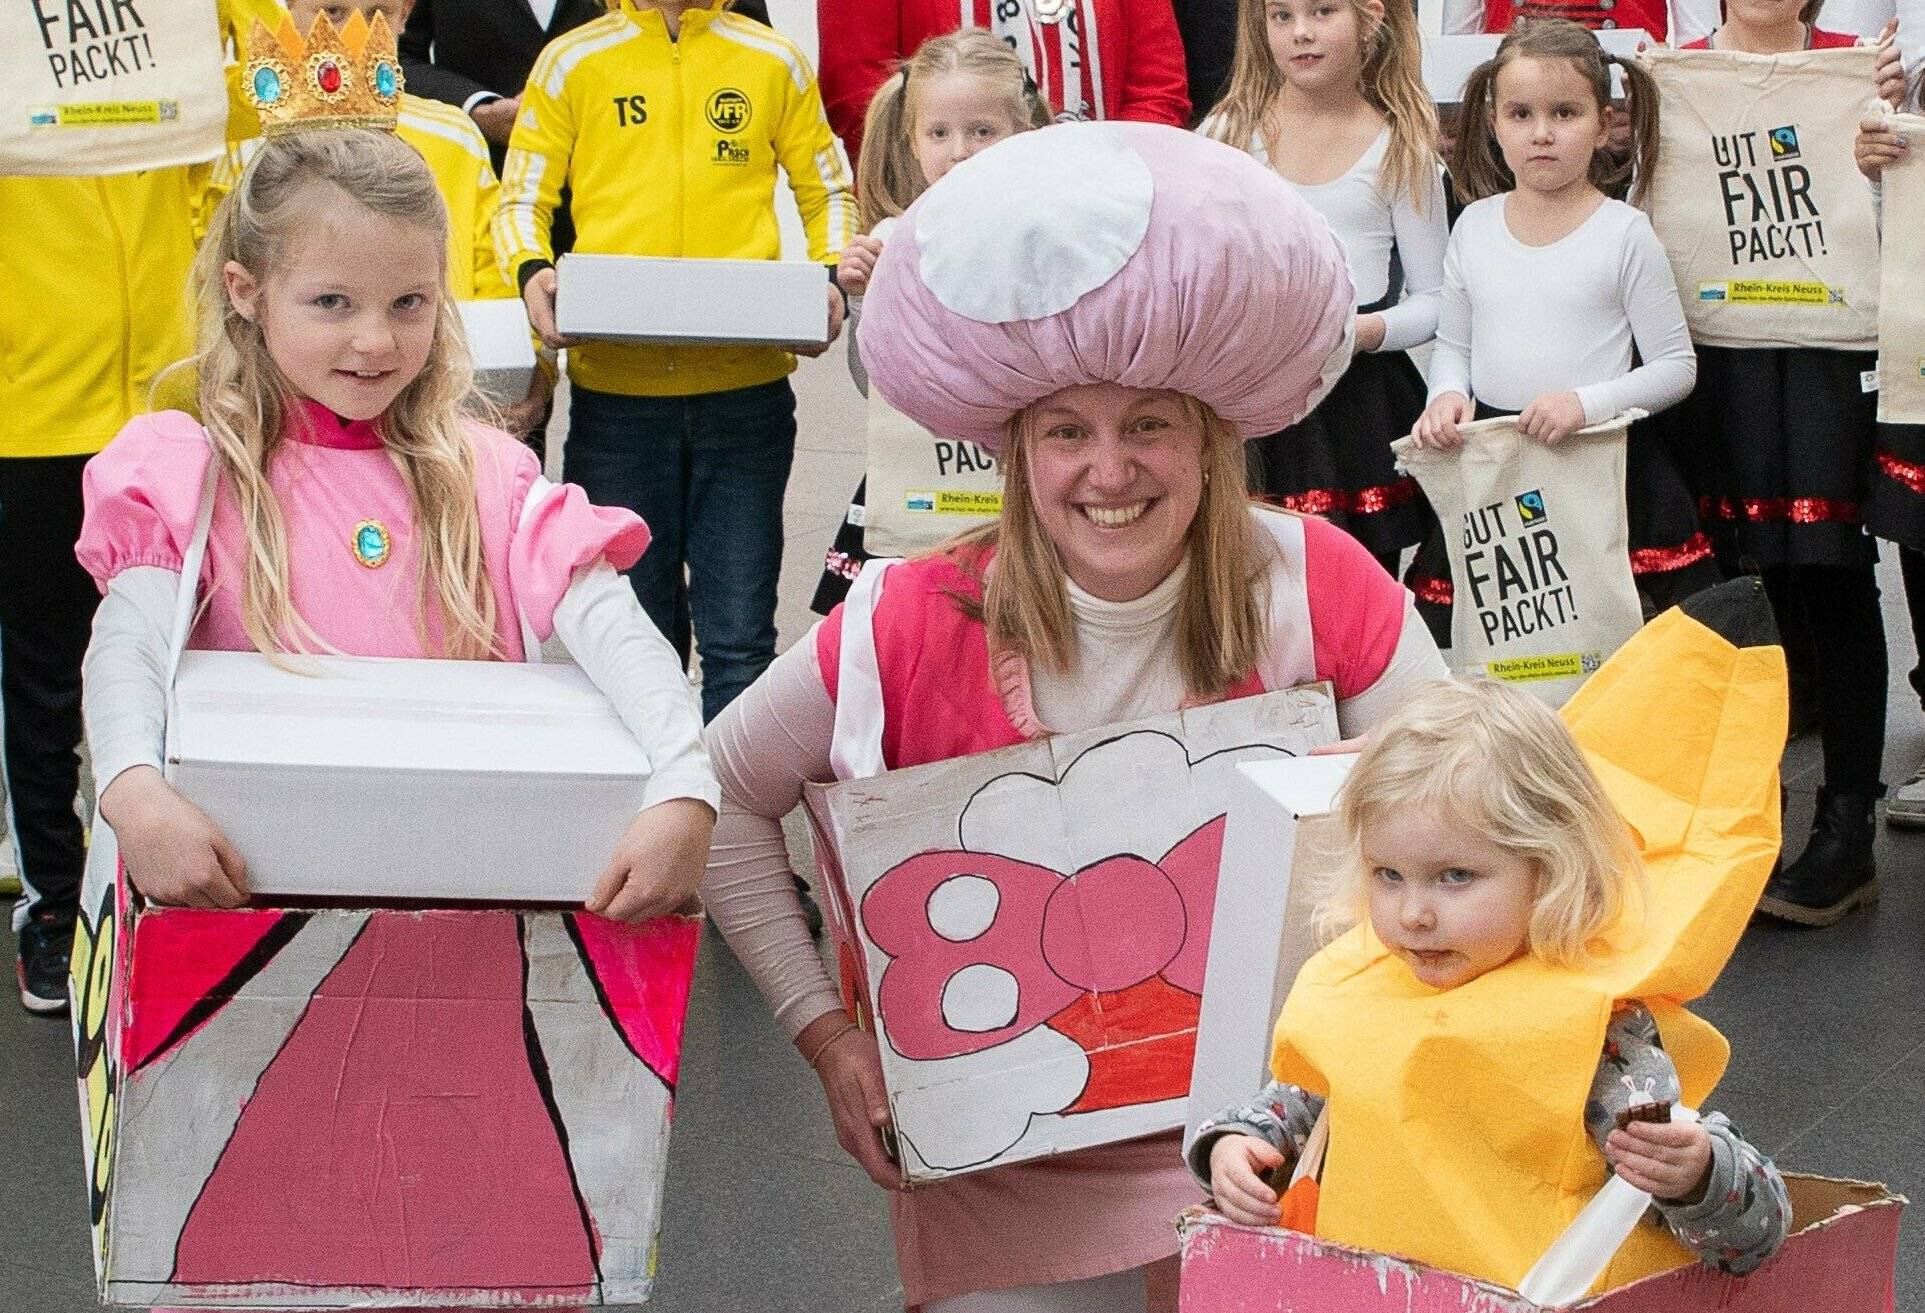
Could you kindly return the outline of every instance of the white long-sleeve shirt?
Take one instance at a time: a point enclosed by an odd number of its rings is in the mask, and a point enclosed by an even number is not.
[[[1574,390],[1582,404],[1586,423],[1598,423],[1632,406],[1653,414],[1685,399],[1695,384],[1696,360],[1670,264],[1644,213],[1629,205],[1607,198],[1579,228],[1548,246],[1529,246],[1512,235],[1505,218],[1505,195],[1474,202],[1459,218],[1446,251],[1440,323],[1427,379],[1430,398],[1456,391],[1497,409],[1517,412],[1543,394]],[[1633,347],[1643,363],[1632,369]]]
[[[1328,183],[1308,186],[1285,179],[1298,194],[1324,217],[1342,244],[1359,306],[1374,305],[1388,293],[1392,255],[1401,263],[1403,300],[1382,311],[1386,336],[1378,351],[1408,350],[1430,340],[1436,332],[1445,252],[1449,229],[1441,171],[1433,169],[1421,211],[1406,192],[1387,194],[1380,174],[1390,135],[1387,126],[1344,175]],[[1260,135],[1243,147],[1261,163],[1271,163]],[[1212,124],[1207,121],[1197,130],[1210,136]]]
[[[676,653],[646,616],[628,582],[604,561],[577,571],[555,610],[554,631],[574,659],[615,707],[630,731],[648,752],[651,773],[644,790],[643,809],[677,797],[695,798],[719,811],[720,794],[703,741],[699,710]],[[123,771],[141,765],[162,769],[166,710],[166,680],[180,572],[152,566],[133,566],[114,576],[95,616],[92,641],[85,658],[83,708],[98,791],[103,791]]]

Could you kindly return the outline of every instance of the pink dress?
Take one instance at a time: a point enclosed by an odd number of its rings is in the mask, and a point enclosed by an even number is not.
[[[410,495],[371,422],[343,423],[323,407],[304,402],[295,410],[268,477],[285,519],[293,606],[320,637],[344,654],[386,657],[438,656],[441,624],[432,606],[423,615]],[[592,506],[578,487],[566,486],[544,500],[527,524],[520,523],[524,503],[541,470],[531,450],[500,431],[473,424],[475,471],[486,568],[496,593],[498,637],[509,660],[523,657],[515,610],[518,602],[539,638],[550,636],[555,609],[577,568],[605,558],[618,570],[634,564],[649,543],[648,529],[632,511]],[[75,553],[103,591],[116,574],[135,565],[179,571],[192,531],[211,448],[200,424],[181,412],[164,412],[136,418],[85,468],[85,522]],[[231,488],[220,488],[199,586],[207,608],[188,642],[196,650],[252,650],[240,615],[247,542]]]
[[[273,1280],[298,1285],[457,1290],[519,1288],[584,1299],[597,1283],[601,1241],[575,1192],[566,1133],[549,1101],[551,1071],[528,1019],[521,918],[504,913],[465,913],[459,952],[448,952],[444,914],[376,914],[327,975],[244,1106],[178,1237],[172,1280],[190,1286]],[[268,476],[285,520],[293,605],[321,639],[347,655],[414,658],[438,655],[439,623],[419,602],[418,553],[407,486],[370,423],[346,423],[312,403],[297,408]],[[532,452],[502,432],[473,426],[476,493],[502,651],[522,656],[517,604],[543,638],[575,569],[604,559],[624,569],[648,546],[648,529],[632,512],[592,506],[577,487],[554,489],[524,522],[524,504],[540,473]],[[102,588],[130,566],[180,570],[212,453],[202,427],[187,415],[171,412],[135,418],[85,469],[86,516],[76,555]],[[631,929],[583,915],[570,919],[584,963],[633,1052],[672,1090],[677,1047],[634,1019],[647,1009],[622,1006],[623,982],[651,963]],[[246,544],[233,493],[220,488],[199,590],[207,606],[189,641],[198,649],[251,650],[239,605]],[[422,1033],[391,1005],[407,997],[454,1001],[463,1024]],[[243,913],[279,942],[298,934],[305,916]],[[137,1067],[160,1058],[189,1031],[185,1023],[156,1043],[135,1043],[129,1055]],[[180,921],[163,915],[152,922],[154,934]]]

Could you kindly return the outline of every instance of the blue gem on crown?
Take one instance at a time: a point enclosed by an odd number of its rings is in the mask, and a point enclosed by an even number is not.
[[[384,98],[393,98],[398,93],[398,82],[397,71],[394,65],[384,60],[376,64],[374,72],[374,86],[377,94]]]
[[[272,105],[280,100],[283,90],[282,81],[275,69],[265,66],[254,69],[252,82],[255,100],[263,105]]]

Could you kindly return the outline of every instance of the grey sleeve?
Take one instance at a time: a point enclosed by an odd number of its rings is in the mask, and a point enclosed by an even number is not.
[[[1324,1100],[1293,1085],[1273,1081],[1266,1085],[1254,1101],[1212,1116],[1202,1123],[1185,1157],[1189,1168],[1207,1194],[1210,1188],[1210,1153],[1216,1143],[1227,1134],[1243,1134],[1261,1139],[1293,1159],[1301,1149],[1323,1107]]]
[[[860,357],[859,346],[859,331],[863,302],[863,296],[850,296],[848,302],[846,355],[849,373],[859,393],[866,398],[869,393],[868,375]]]
[[[1755,1269],[1774,1253],[1787,1235],[1791,1211],[1782,1176],[1769,1158],[1743,1138],[1723,1114],[1707,1113],[1702,1120],[1711,1142],[1712,1164],[1703,1198],[1692,1204],[1655,1201],[1655,1210],[1675,1236],[1707,1265],[1738,1276]],[[1633,1104],[1656,1101],[1675,1105],[1682,1097],[1675,1068],[1662,1046],[1657,1024],[1648,1009],[1634,1005],[1613,1017],[1585,1113],[1587,1130],[1602,1152],[1619,1113]]]

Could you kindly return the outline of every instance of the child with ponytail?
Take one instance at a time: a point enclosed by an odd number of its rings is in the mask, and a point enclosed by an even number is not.
[[[1448,245],[1437,347],[1429,368],[1429,404],[1413,433],[1421,444],[1451,448],[1462,441],[1457,425],[1475,418],[1516,414],[1525,435],[1548,445],[1632,407],[1655,415],[1691,393],[1698,370],[1671,266],[1644,213],[1617,198],[1651,175],[1657,150],[1658,96],[1649,74],[1633,61],[1604,53],[1592,32],[1564,19],[1519,24],[1466,82],[1463,127],[1450,170],[1466,206]],[[1629,437],[1626,489],[1598,488],[1596,497],[1627,496],[1632,570],[1649,606],[1661,610],[1719,578],[1686,484],[1656,436],[1635,425]],[[1448,561],[1440,537],[1427,540],[1411,573],[1421,601],[1448,601]],[[1609,150],[1612,67],[1625,77],[1630,113],[1630,153],[1620,160]]]
[[[1268,164],[1327,219],[1343,242],[1357,294],[1356,351],[1347,372],[1309,417],[1252,448],[1254,490],[1291,509],[1328,516],[1364,544],[1394,576],[1402,550],[1421,541],[1430,516],[1413,479],[1396,473],[1388,443],[1408,432],[1424,408],[1423,380],[1405,352],[1435,336],[1448,227],[1437,152],[1437,117],[1422,80],[1420,36],[1411,6],[1382,0],[1240,0],[1237,54],[1229,90],[1201,131]]]
[[[886,80],[871,102],[865,119],[857,184],[861,233],[843,250],[835,277],[849,300],[848,364],[858,390],[868,396],[867,376],[861,362],[858,337],[862,297],[895,219],[954,165],[1014,133],[1049,125],[1052,115],[1012,49],[985,29],[968,28],[926,40],[897,75]],[[841,601],[868,556],[862,544],[866,483],[859,486],[825,559],[824,573],[810,605],[825,616]]]

